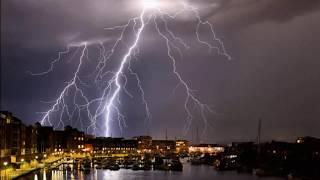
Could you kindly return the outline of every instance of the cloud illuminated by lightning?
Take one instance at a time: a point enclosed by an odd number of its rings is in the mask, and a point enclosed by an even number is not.
[[[185,94],[184,108],[186,113],[186,122],[185,133],[189,130],[193,120],[195,119],[193,111],[197,109],[204,124],[207,125],[208,120],[205,113],[213,112],[210,107],[197,98],[187,82],[178,71],[176,58],[174,54],[177,52],[182,56],[181,46],[188,50],[190,47],[182,38],[177,36],[168,26],[168,20],[175,20],[179,15],[187,12],[192,14],[196,18],[195,36],[199,44],[207,47],[210,53],[214,50],[220,55],[230,59],[232,58],[226,51],[224,44],[216,35],[214,31],[213,26],[210,22],[202,20],[196,8],[186,3],[181,2],[181,7],[179,11],[173,14],[167,13],[162,7],[160,1],[154,0],[142,0],[141,3],[143,7],[139,16],[129,19],[127,24],[106,28],[105,31],[119,32],[119,36],[109,50],[106,48],[103,41],[90,41],[69,45],[65,51],[59,52],[58,58],[52,61],[48,70],[40,73],[30,73],[35,76],[42,76],[53,71],[56,63],[60,62],[64,55],[71,53],[70,48],[75,48],[81,52],[78,64],[71,80],[67,82],[57,98],[49,110],[45,112],[41,120],[41,124],[46,125],[51,125],[58,129],[66,124],[70,124],[76,116],[83,130],[86,128],[87,133],[99,134],[98,131],[103,131],[104,136],[112,135],[111,122],[117,121],[121,132],[126,125],[125,115],[120,111],[121,100],[120,96],[122,92],[132,98],[133,96],[126,88],[129,79],[127,76],[129,75],[135,78],[145,109],[146,117],[145,124],[148,125],[151,120],[151,113],[139,75],[131,67],[131,60],[138,57],[139,49],[139,44],[146,26],[154,26],[158,34],[163,40],[166,45],[167,55],[172,63],[172,73],[176,77],[178,84],[184,88]],[[81,71],[85,66],[85,60],[89,61],[89,46],[98,46],[100,54],[95,69],[89,77],[92,77],[95,85],[103,90],[98,96],[93,98],[86,95],[85,88],[89,86],[82,80]],[[114,71],[109,70],[109,63],[114,57],[116,52],[119,48],[121,43],[124,43],[124,38],[129,32],[134,34],[133,42],[127,43],[128,48],[121,58],[118,65]],[[200,38],[200,27],[207,27],[213,38],[209,41]],[[91,124],[87,127],[83,127],[83,121],[88,118]],[[103,120],[103,127],[97,122],[102,118]],[[212,40],[218,45],[212,45]]]

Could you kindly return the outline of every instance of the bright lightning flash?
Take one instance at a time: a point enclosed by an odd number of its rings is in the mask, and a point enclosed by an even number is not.
[[[78,119],[82,127],[84,117],[90,120],[90,126],[80,128],[86,129],[87,133],[99,134],[99,131],[103,131],[105,136],[110,136],[112,133],[110,126],[111,121],[117,121],[121,132],[126,125],[125,117],[121,112],[120,106],[121,104],[120,94],[123,93],[131,97],[133,96],[126,88],[128,76],[133,77],[136,79],[138,89],[141,95],[142,102],[144,105],[146,114],[145,124],[151,121],[151,114],[142,84],[138,74],[131,67],[131,59],[136,59],[139,52],[139,43],[146,26],[150,25],[154,26],[158,34],[164,41],[166,45],[168,58],[172,63],[172,73],[176,78],[179,85],[184,88],[185,94],[184,108],[186,113],[186,122],[185,133],[189,130],[193,120],[195,119],[194,110],[197,109],[206,128],[208,123],[206,113],[213,112],[208,105],[204,104],[195,96],[194,92],[189,86],[187,82],[178,71],[177,60],[174,54],[176,53],[182,54],[181,46],[187,50],[191,47],[181,38],[177,36],[170,30],[167,20],[175,20],[181,13],[190,13],[196,18],[195,37],[199,44],[208,47],[209,51],[215,50],[218,54],[230,59],[232,58],[226,51],[223,43],[216,35],[210,22],[202,20],[197,9],[186,3],[181,3],[182,9],[174,14],[167,13],[162,9],[158,0],[141,0],[143,8],[140,15],[129,20],[127,24],[104,29],[121,33],[109,50],[105,46],[103,41],[93,42],[86,42],[75,45],[69,45],[66,51],[60,52],[58,58],[52,61],[50,68],[44,72],[31,74],[35,76],[45,75],[53,71],[55,64],[62,60],[63,55],[71,53],[70,47],[74,47],[81,51],[78,66],[71,79],[62,90],[58,97],[48,111],[45,112],[40,123],[52,125],[56,128],[63,127],[66,123],[70,124],[74,118]],[[90,98],[86,94],[84,89],[88,86],[82,79],[81,71],[85,65],[85,61],[89,59],[89,46],[97,46],[100,51],[100,57],[95,69],[92,73],[94,76],[94,83],[103,91],[96,97]],[[125,43],[124,36],[130,32],[134,32],[134,41],[130,43],[126,52],[119,61],[119,64],[115,71],[109,70],[107,66],[110,60],[114,58],[115,53],[119,48],[121,43]],[[212,40],[205,40],[201,39],[199,29],[202,27],[206,27],[212,35]],[[101,127],[98,122],[99,118],[103,120],[105,126]],[[58,116],[58,120],[51,117]]]
[[[158,0],[143,0],[142,3],[142,4],[145,9],[149,9],[156,8],[160,5]]]

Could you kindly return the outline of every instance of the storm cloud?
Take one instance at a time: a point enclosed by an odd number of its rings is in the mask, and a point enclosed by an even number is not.
[[[263,139],[291,140],[299,136],[308,135],[319,136],[320,120],[320,73],[319,69],[320,17],[320,1],[316,0],[191,0],[187,2],[197,7],[203,19],[210,21],[214,26],[218,35],[224,42],[227,50],[232,56],[231,62],[214,52],[210,54],[205,47],[195,42],[194,26],[195,21],[187,15],[178,17],[176,22],[170,22],[170,28],[186,40],[192,48],[184,51],[184,57],[178,61],[178,69],[191,86],[198,98],[212,107],[216,113],[208,114],[210,128],[202,140],[212,142],[239,140],[254,140],[257,132],[258,118],[262,118]],[[43,77],[32,77],[27,71],[42,71],[48,68],[52,59],[57,57],[57,52],[65,49],[69,43],[94,40],[113,41],[117,34],[106,32],[103,28],[127,23],[128,18],[137,16],[142,8],[133,0],[45,0],[41,1],[31,0],[1,0],[1,42],[2,46],[1,67],[2,109],[11,111],[29,124],[37,122],[42,116],[36,112],[42,112],[48,109],[49,105],[41,101],[50,101],[56,98],[75,68],[76,59],[58,64],[54,72]],[[140,75],[153,116],[151,134],[155,137],[162,138],[166,128],[170,137],[183,137],[181,128],[186,116],[183,108],[184,92],[180,86],[173,95],[173,90],[177,83],[172,75],[170,62],[166,56],[165,44],[151,26],[147,30],[141,42],[139,59],[133,67]],[[143,110],[136,106],[137,99],[124,98],[125,105],[122,107],[127,116],[128,126],[123,135],[128,137],[145,133],[142,125],[143,119]],[[198,118],[187,137],[191,140],[197,128],[202,129],[204,124]],[[209,38],[209,33],[203,29],[202,38]],[[97,48],[93,46],[91,52],[93,58]]]

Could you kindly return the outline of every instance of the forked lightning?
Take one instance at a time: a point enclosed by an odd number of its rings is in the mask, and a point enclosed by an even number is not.
[[[176,78],[179,85],[184,88],[185,94],[184,108],[186,113],[186,122],[185,131],[187,133],[195,117],[194,110],[195,108],[201,116],[202,121],[206,125],[208,121],[205,113],[213,113],[210,107],[197,98],[187,82],[178,71],[175,53],[183,54],[181,47],[187,49],[191,48],[182,38],[177,36],[169,27],[168,20],[176,20],[179,15],[185,13],[192,14],[196,18],[195,37],[199,44],[208,47],[209,51],[215,50],[219,54],[230,60],[232,58],[227,52],[223,43],[216,35],[214,31],[213,26],[209,21],[203,21],[199,13],[196,8],[185,2],[181,2],[181,10],[173,14],[167,13],[161,6],[161,1],[151,0],[144,0],[142,3],[143,7],[139,16],[128,20],[127,24],[106,28],[106,31],[117,31],[121,33],[109,50],[106,48],[103,41],[90,41],[69,45],[66,50],[58,53],[58,58],[51,62],[50,68],[46,71],[38,73],[30,73],[35,76],[42,76],[53,71],[56,64],[61,61],[63,56],[71,53],[70,48],[75,48],[81,52],[78,64],[71,80],[67,82],[58,97],[48,111],[44,112],[41,122],[44,125],[50,125],[59,128],[63,127],[76,119],[82,129],[86,129],[87,133],[98,135],[103,135],[107,137],[112,135],[111,122],[117,121],[121,132],[127,126],[125,116],[120,107],[121,103],[120,96],[122,92],[130,97],[134,97],[126,88],[127,84],[129,80],[128,76],[133,76],[136,80],[136,84],[141,95],[141,99],[145,109],[145,126],[149,129],[151,118],[151,112],[146,98],[146,94],[143,88],[143,83],[140,79],[138,74],[131,67],[132,59],[136,58],[139,53],[139,44],[144,31],[147,26],[154,26],[158,34],[163,40],[167,48],[167,55],[172,64],[172,73]],[[103,89],[98,97],[92,98],[86,95],[85,89],[88,85],[82,81],[81,70],[86,68],[84,61],[88,60],[89,46],[98,46],[100,50],[100,57],[92,74],[92,81],[99,87]],[[125,35],[130,32],[134,34],[134,38],[133,42],[129,43],[128,48],[119,61],[116,70],[112,71],[108,69],[108,64],[114,57],[116,52],[125,40]],[[212,39],[207,41],[200,37],[200,27],[207,27],[210,31]],[[87,119],[90,119],[90,125],[85,127],[83,121]],[[98,122],[103,120],[103,126],[100,126]],[[209,42],[215,42],[216,46]]]

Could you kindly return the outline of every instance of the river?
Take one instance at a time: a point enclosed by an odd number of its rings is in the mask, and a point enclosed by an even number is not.
[[[74,179],[78,180],[142,180],[144,179],[149,180],[210,180],[261,180],[259,179],[268,180],[283,180],[283,178],[270,177],[268,178],[260,178],[250,174],[242,174],[232,171],[227,171],[221,172],[217,171],[211,166],[202,165],[200,166],[193,166],[188,163],[184,163],[184,167],[182,172],[162,171],[135,171],[128,169],[121,169],[118,171],[114,171],[99,169],[100,170],[93,169],[89,174],[85,174],[81,171],[74,171],[70,172],[64,171],[52,171],[44,172],[44,170],[39,172],[30,174],[28,176],[18,179],[23,180],[44,180],[42,179],[51,180]]]

